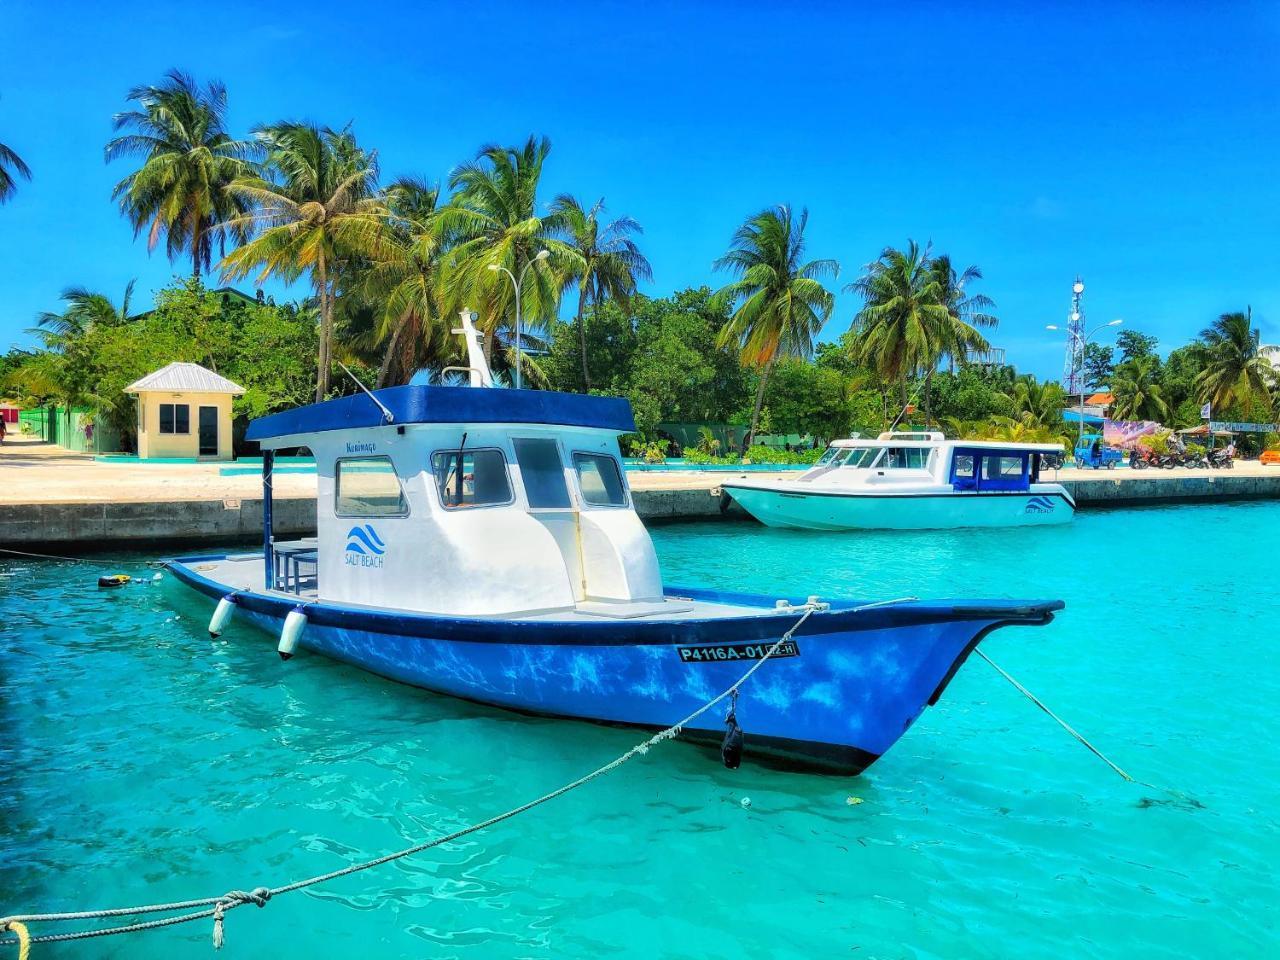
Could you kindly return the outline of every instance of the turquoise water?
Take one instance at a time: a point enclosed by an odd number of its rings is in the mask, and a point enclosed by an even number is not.
[[[224,957],[692,958],[1257,957],[1277,955],[1280,765],[1272,714],[1280,693],[1275,566],[1280,503],[1083,513],[1067,528],[911,534],[806,534],[726,521],[655,529],[668,580],[785,594],[1064,597],[1070,606],[1050,627],[997,632],[982,647],[1137,777],[1190,792],[1203,808],[1121,781],[975,658],[892,752],[856,780],[746,768],[729,772],[701,748],[669,743],[596,783],[506,825],[420,857],[228,914]],[[310,655],[281,664],[268,637],[238,626],[213,643],[203,630],[211,609],[170,581],[100,594],[86,566],[0,561],[0,911],[76,909],[213,894],[308,876],[484,817],[558,785],[627,749],[637,733],[515,716],[409,689]],[[211,956],[206,923],[115,940],[38,948],[37,958]]]

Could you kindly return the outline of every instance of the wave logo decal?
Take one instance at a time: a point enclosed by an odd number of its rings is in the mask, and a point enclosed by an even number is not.
[[[1029,514],[1045,514],[1052,513],[1055,508],[1055,503],[1053,499],[1048,496],[1033,496],[1027,503],[1025,507],[1024,513]]]
[[[370,523],[365,525],[352,527],[348,533],[345,551],[345,561],[349,566],[381,567],[387,546]]]

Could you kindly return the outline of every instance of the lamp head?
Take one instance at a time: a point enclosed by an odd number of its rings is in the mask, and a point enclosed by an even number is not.
[[[541,249],[535,257],[535,261],[542,261],[548,259],[549,255],[549,251],[546,249]]]
[[[493,272],[497,272],[500,268],[498,264],[489,264],[487,268],[488,270]]]
[[[1046,330],[1056,331],[1060,329],[1057,325],[1051,324],[1046,326]]]
[[[1118,318],[1108,323],[1107,326],[1113,326],[1120,325],[1124,322],[1122,318]]]

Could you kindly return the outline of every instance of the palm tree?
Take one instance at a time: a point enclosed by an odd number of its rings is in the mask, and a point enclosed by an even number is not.
[[[531,136],[522,147],[484,146],[473,161],[463,164],[450,176],[449,187],[456,192],[450,204],[439,210],[438,227],[450,248],[441,272],[447,312],[470,306],[479,312],[486,358],[492,358],[495,337],[503,319],[514,314],[514,291],[509,278],[500,267],[521,278],[521,312],[524,320],[533,330],[550,322],[556,314],[565,276],[576,275],[578,255],[558,238],[564,231],[563,217],[556,213],[538,216],[537,193],[543,166],[551,148],[549,140]],[[534,260],[543,249],[550,251],[549,264]]]
[[[898,383],[902,406],[908,403],[907,382],[911,376],[923,374],[928,384],[942,357],[961,355],[969,350],[987,350],[990,345],[970,321],[986,323],[989,316],[980,308],[972,309],[966,318],[962,280],[954,278],[949,259],[944,267],[938,267],[928,248],[910,240],[903,251],[888,247],[846,290],[860,295],[865,303],[854,319],[854,359],[873,369],[886,380]],[[929,397],[926,391],[925,419],[929,419]]]
[[[61,313],[49,311],[40,313],[37,318],[37,329],[32,331],[44,341],[47,347],[57,343],[62,343],[82,336],[95,326],[120,326],[137,318],[131,311],[133,291],[137,280],[132,278],[127,284],[119,305],[114,304],[108,295],[81,287],[66,288],[59,297],[68,305]]]
[[[839,265],[835,260],[825,259],[803,262],[805,247],[804,233],[808,214],[804,209],[796,219],[788,205],[779,205],[750,216],[733,234],[731,250],[716,261],[713,267],[730,271],[738,278],[718,291],[715,297],[736,307],[717,337],[719,345],[735,344],[743,363],[757,369],[759,378],[750,427],[743,446],[749,448],[756,432],[768,377],[779,356],[808,358],[813,352],[815,339],[834,308],[834,295],[821,284],[821,277],[838,277]]]
[[[20,177],[29,181],[31,177],[31,170],[16,152],[4,144],[0,142],[0,204],[4,203],[16,192],[16,179]]]
[[[571,279],[578,287],[578,303],[575,321],[579,335],[584,390],[589,392],[591,387],[587,351],[585,308],[589,302],[598,305],[610,298],[627,306],[640,280],[652,280],[651,267],[630,235],[642,233],[643,229],[635,219],[624,216],[607,223],[600,222],[605,207],[603,198],[588,210],[574,197],[564,193],[552,203],[552,213],[563,220],[566,238],[577,254]]]
[[[219,266],[227,280],[241,279],[260,267],[255,283],[275,275],[290,282],[307,273],[316,291],[321,321],[316,398],[323,401],[329,390],[335,305],[344,267],[361,258],[373,258],[382,237],[386,207],[376,195],[377,169],[376,154],[360,148],[349,130],[336,131],[304,123],[284,122],[258,129],[256,133],[265,155],[265,175],[240,178],[227,188],[236,199],[250,206],[249,212],[225,222],[224,229],[254,234],[254,238],[224,257]]]
[[[112,195],[134,228],[136,236],[147,230],[148,250],[154,249],[163,233],[170,261],[185,253],[190,256],[193,277],[210,268],[215,237],[222,252],[225,235],[217,227],[240,219],[247,208],[243,198],[226,190],[233,181],[249,174],[248,145],[232,138],[225,130],[226,90],[222,83],[212,82],[201,88],[192,77],[173,69],[158,86],[135,87],[127,96],[138,108],[114,115],[114,128],[119,134],[104,147],[107,162],[130,156],[142,156],[142,166],[116,184]],[[239,242],[246,238],[243,228],[230,231]]]
[[[1039,383],[1032,375],[1024,375],[1016,380],[1011,391],[1006,397],[1009,402],[1012,415],[1011,419],[1030,429],[1055,428],[1061,424],[1064,404],[1066,398],[1062,387],[1055,382]]]
[[[1200,334],[1204,347],[1205,366],[1195,380],[1201,402],[1211,402],[1214,408],[1225,409],[1234,402],[1244,403],[1260,395],[1266,396],[1268,389],[1277,383],[1277,374],[1261,348],[1259,331],[1252,327],[1250,307],[1247,312],[1224,313]]]
[[[970,327],[988,329],[998,325],[998,319],[992,312],[995,308],[995,302],[989,297],[980,293],[969,293],[969,285],[984,278],[980,268],[972,264],[960,272],[956,271],[948,254],[940,254],[932,260],[932,271],[939,285],[941,300],[954,320],[959,320]],[[945,352],[953,370],[956,360],[964,361],[971,351],[968,343],[962,341],[948,345]]]
[[[378,388],[387,385],[398,370],[398,381],[404,382],[431,357],[450,351],[449,328],[440,305],[439,266],[443,242],[436,225],[440,196],[439,188],[416,179],[404,178],[390,185],[383,194],[390,220],[375,263],[371,265],[364,285],[372,300],[382,305],[374,330],[376,341],[385,345],[377,379]]]
[[[1153,356],[1141,356],[1117,365],[1114,369],[1111,380],[1111,391],[1114,397],[1113,418],[1119,420],[1141,420],[1162,421],[1169,415],[1169,406],[1159,382],[1159,360]]]

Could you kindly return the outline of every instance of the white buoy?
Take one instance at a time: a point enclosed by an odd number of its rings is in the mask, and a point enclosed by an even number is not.
[[[299,606],[287,613],[278,644],[278,651],[281,659],[286,661],[292,657],[296,648],[301,635],[307,623],[307,616]]]
[[[209,622],[208,629],[211,638],[219,637],[232,617],[235,609],[234,594],[227,594],[219,602]]]

